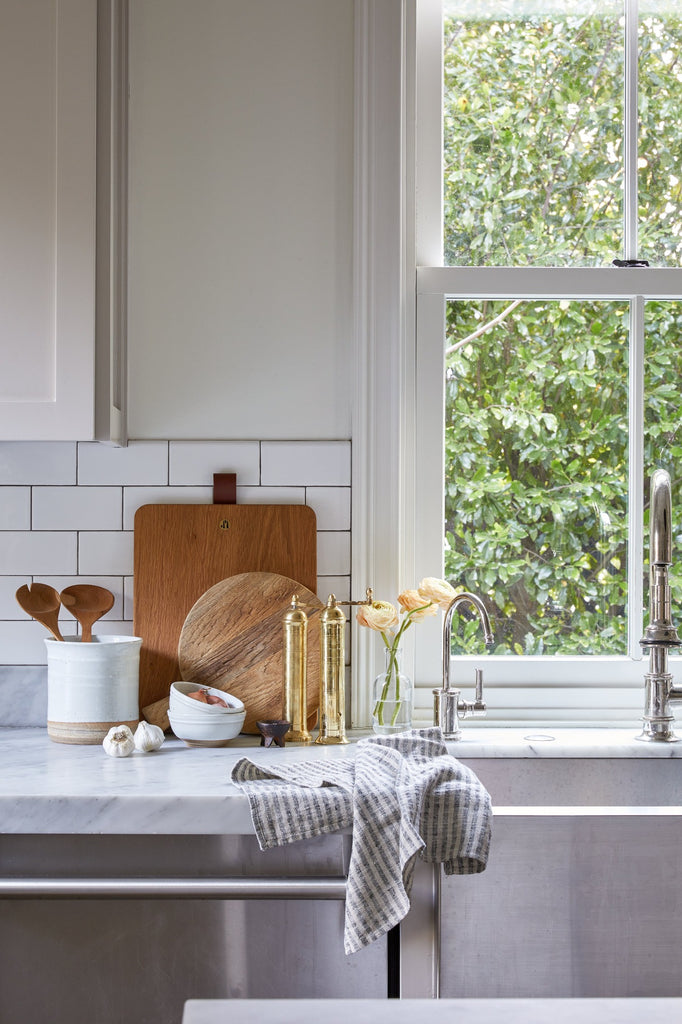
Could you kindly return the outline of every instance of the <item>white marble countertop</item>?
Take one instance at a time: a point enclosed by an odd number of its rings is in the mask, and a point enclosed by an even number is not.
[[[121,758],[108,757],[100,745],[74,745],[51,742],[45,729],[0,729],[0,833],[211,834],[248,834],[253,831],[247,800],[229,780],[232,767],[242,756],[266,764],[282,759],[294,760],[355,757],[355,744],[345,746],[260,748],[257,737],[239,737],[227,747],[206,748],[190,747],[171,736],[158,751]]]
[[[168,738],[159,751],[120,759],[107,756],[100,746],[70,745],[51,742],[45,729],[7,729],[0,729],[0,833],[29,834],[248,834],[253,832],[247,800],[229,780],[232,767],[243,755],[264,764],[295,760],[353,758],[357,747],[354,741],[345,746],[296,746],[261,748],[256,737],[240,737],[223,748],[189,748],[176,738]],[[477,759],[504,758],[524,759],[589,758],[616,759],[654,759],[682,757],[682,744],[637,743],[630,730],[552,730],[492,729],[478,731],[448,746],[451,753],[476,769]],[[520,813],[522,808],[508,809],[507,813]],[[355,740],[366,733],[353,734]]]

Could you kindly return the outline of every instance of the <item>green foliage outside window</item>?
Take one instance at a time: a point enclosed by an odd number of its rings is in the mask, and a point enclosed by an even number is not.
[[[625,301],[449,302],[447,305],[445,563],[446,577],[483,595],[496,621],[497,653],[554,654],[625,654],[627,637],[628,305]],[[622,23],[609,15],[560,19],[489,20],[445,22],[445,246],[447,263],[474,265],[607,265],[622,252]],[[640,255],[654,263],[680,266],[682,251],[682,75],[682,19],[667,15],[665,20],[641,19]],[[674,477],[681,453],[679,382],[682,378],[682,303],[648,302],[646,308],[645,413],[645,474],[663,464],[673,475],[675,503],[682,518],[682,497]],[[480,638],[475,622],[464,626],[460,650],[480,652]],[[682,601],[682,575],[673,573],[674,598]],[[498,325],[472,338],[476,331],[501,315]],[[682,536],[675,543],[682,564]],[[631,556],[643,564],[641,551]]]

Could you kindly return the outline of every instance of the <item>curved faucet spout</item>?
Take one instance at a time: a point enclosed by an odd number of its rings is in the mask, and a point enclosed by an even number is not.
[[[671,522],[672,514],[671,483],[669,473],[662,469],[656,469],[652,474],[650,486],[650,565],[664,565],[668,566],[672,564],[672,527]]]
[[[444,620],[443,629],[443,667],[442,690],[450,690],[450,655],[452,620],[455,609],[463,602],[471,604],[477,612],[483,629],[485,644],[489,646],[494,643],[494,639],[488,614],[484,604],[478,596],[469,592],[461,592],[454,597],[447,609]]]

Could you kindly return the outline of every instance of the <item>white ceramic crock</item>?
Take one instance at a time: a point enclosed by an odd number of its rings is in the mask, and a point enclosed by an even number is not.
[[[99,744],[112,726],[124,723],[134,730],[139,720],[139,659],[142,640],[138,637],[101,635],[92,637],[92,642],[82,643],[79,637],[67,636],[63,642],[46,637],[48,694],[47,729],[49,737],[56,742],[78,744]]]

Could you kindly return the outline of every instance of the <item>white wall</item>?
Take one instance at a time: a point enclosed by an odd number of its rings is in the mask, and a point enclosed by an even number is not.
[[[130,79],[129,435],[138,439],[351,438],[351,396],[353,137],[353,0],[135,0],[130,6]]]

